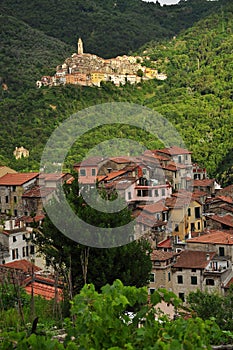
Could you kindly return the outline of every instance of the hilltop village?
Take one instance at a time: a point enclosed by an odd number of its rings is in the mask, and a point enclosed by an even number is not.
[[[162,73],[158,73],[158,70],[146,67],[143,64],[143,58],[139,56],[118,56],[115,58],[105,59],[89,53],[84,53],[83,43],[80,37],[78,40],[78,46],[77,53],[73,53],[72,56],[67,58],[63,64],[56,67],[56,72],[54,76],[44,76],[36,82],[37,87],[46,86],[55,86],[67,84],[74,84],[84,86],[100,86],[101,82],[112,82],[115,86],[125,85],[126,83],[135,84],[145,80],[154,79],[163,80],[167,79],[167,75]]]
[[[141,156],[135,157],[122,156],[105,158],[99,157],[87,158],[73,166],[74,170],[78,172],[81,192],[95,187],[98,182],[99,188],[105,189],[107,194],[117,191],[131,209],[135,224],[135,229],[132,233],[132,239],[146,238],[150,243],[152,248],[151,259],[152,263],[151,280],[148,286],[148,294],[152,294],[155,289],[163,287],[171,290],[185,301],[188,293],[197,289],[204,291],[216,292],[225,295],[233,282],[233,185],[223,188],[218,185],[214,179],[210,179],[205,169],[192,162],[192,155],[189,150],[174,146],[168,148],[146,151]],[[3,165],[0,169],[0,203],[1,215],[0,238],[0,281],[11,271],[16,271],[27,292],[33,279],[27,273],[33,266],[35,286],[35,292],[46,298],[53,298],[55,291],[53,273],[46,267],[44,259],[37,254],[37,248],[32,240],[38,233],[34,228],[35,224],[43,225],[44,215],[42,199],[49,202],[61,183],[72,184],[74,177],[69,173],[18,173]]]

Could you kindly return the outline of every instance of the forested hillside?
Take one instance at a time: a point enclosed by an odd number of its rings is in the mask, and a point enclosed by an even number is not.
[[[91,52],[95,47],[98,54],[103,53],[101,45],[107,49],[109,55],[112,49],[121,51],[115,39],[116,46],[106,41],[94,40],[96,47],[88,43],[90,22],[88,20],[86,33],[79,31],[69,24],[75,11],[71,11],[72,5],[77,5],[77,1],[70,1],[70,7],[66,6],[63,17],[59,14],[65,2],[55,1],[42,1],[41,6],[33,9],[35,2],[3,0],[1,6],[4,11],[13,17],[1,16],[3,30],[3,45],[0,63],[2,81],[7,84],[8,90],[1,90],[2,97],[0,106],[1,124],[1,153],[2,161],[19,170],[34,170],[38,168],[41,153],[46,141],[57,124],[71,114],[88,106],[111,101],[126,101],[141,104],[158,111],[175,125],[193,154],[194,160],[205,166],[211,176],[218,176],[225,171],[224,180],[226,184],[229,180],[232,157],[232,146],[233,78],[233,6],[229,0],[216,2],[189,0],[171,8],[150,4],[151,8],[161,11],[168,17],[177,15],[183,11],[190,13],[190,18],[195,19],[201,9],[205,7],[204,13],[215,12],[175,37],[161,40],[145,37],[142,49],[138,48],[140,43],[134,43],[133,49],[135,53],[148,56],[152,59],[146,63],[168,74],[168,79],[162,82],[154,80],[134,86],[128,85],[118,88],[109,83],[99,88],[86,88],[71,86],[36,89],[35,82],[40,76],[51,72],[75,50],[77,35],[83,36],[86,48]],[[87,149],[110,137],[127,137],[145,141],[145,145],[150,148],[158,147],[158,142],[148,135],[125,127],[120,129],[116,126],[87,135],[81,144],[76,147],[67,161],[67,165],[80,160]],[[30,150],[30,157],[23,160],[15,161],[12,154],[15,146],[22,146]],[[147,5],[135,0],[127,1],[123,12],[123,2],[115,1],[117,8],[122,5],[122,18],[127,15],[130,7],[138,8]],[[117,26],[126,29],[125,38],[133,43],[133,30],[118,21]],[[102,2],[87,1],[84,6],[97,6],[96,11],[85,11],[96,15]],[[114,2],[106,1],[103,11],[111,7]],[[21,16],[28,24],[18,20],[21,5],[22,7]],[[67,22],[67,28],[61,25],[62,17]],[[56,38],[64,39],[67,44],[51,36],[56,32]],[[169,18],[170,27],[177,30],[175,21],[172,26]],[[34,28],[43,29],[46,35]],[[51,10],[45,10],[44,6],[50,6]],[[54,19],[47,17],[53,12]],[[62,38],[62,32],[67,30],[66,35]],[[56,4],[57,11],[51,11]],[[71,33],[68,27],[76,29]],[[144,44],[149,38],[151,43]],[[43,18],[41,7],[45,11]],[[183,15],[183,22],[188,18]],[[105,17],[99,16],[99,21]],[[99,26],[96,21],[96,31]],[[147,11],[152,15],[153,10]],[[85,23],[81,21],[83,29]],[[150,24],[159,21],[153,20]],[[71,13],[69,18],[67,12]],[[166,30],[166,35],[170,32]]]
[[[73,46],[76,44],[77,37],[81,36],[85,44],[85,51],[105,57],[113,57],[117,55],[126,54],[130,50],[134,51],[147,42],[151,40],[159,40],[162,38],[168,38],[179,33],[183,29],[192,26],[194,22],[214,11],[219,7],[218,2],[211,2],[203,0],[197,0],[181,1],[180,5],[174,6],[160,6],[159,2],[156,4],[152,2],[148,3],[140,0],[60,0],[43,0],[38,2],[37,0],[2,0],[0,6],[1,12],[5,15],[9,15],[21,20],[34,28],[42,31],[46,34],[59,39]]]

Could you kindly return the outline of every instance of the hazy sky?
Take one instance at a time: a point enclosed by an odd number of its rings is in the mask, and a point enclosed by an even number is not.
[[[159,1],[161,5],[165,4],[168,5],[172,4],[176,4],[180,1],[178,0],[159,0]],[[156,2],[156,0],[145,0],[143,1],[152,2]]]

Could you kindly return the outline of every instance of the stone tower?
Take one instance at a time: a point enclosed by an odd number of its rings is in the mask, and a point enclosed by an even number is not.
[[[81,54],[83,54],[83,43],[80,37],[78,40],[78,52],[79,56]]]

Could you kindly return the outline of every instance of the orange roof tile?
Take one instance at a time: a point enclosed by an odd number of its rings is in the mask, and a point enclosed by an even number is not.
[[[82,166],[80,167],[94,166],[98,166],[98,162],[99,164],[103,159],[104,161],[104,158],[100,156],[92,156],[94,157],[90,157],[86,159],[83,159],[81,162],[74,164],[74,167],[78,167]]]
[[[187,240],[187,243],[193,243],[212,244],[216,244],[233,245],[233,231],[215,230],[209,230],[208,233],[206,233],[200,236],[193,238]]]
[[[201,180],[193,180],[193,187],[202,187],[213,186],[215,181],[215,179],[203,179]]]
[[[226,226],[232,227],[233,229],[233,216],[231,214],[227,214],[223,216],[216,215],[210,216],[207,218],[210,219],[220,223]]]
[[[54,299],[56,297],[56,293],[57,293],[57,297],[60,302],[62,299],[62,288],[57,287],[57,290],[55,287],[55,280],[36,275],[34,277],[34,281],[32,281],[32,276],[31,276],[23,281],[25,291],[29,294],[31,294],[33,287],[33,291],[34,295],[37,295],[48,300]]]
[[[157,150],[157,152],[158,152],[170,155],[175,155],[185,154],[189,154],[193,153],[191,152],[186,149],[176,146],[173,146],[171,147]]]
[[[186,268],[195,268],[204,269],[209,263],[211,259],[213,259],[216,254],[215,252],[196,251],[185,249],[187,250],[181,251],[181,252],[179,256],[177,257],[177,261],[173,266],[174,268],[178,268],[180,267],[185,269]]]
[[[35,178],[39,176],[39,173],[37,172],[34,172],[30,173],[9,173],[1,177],[0,178],[0,186],[20,186]]]
[[[164,211],[168,211],[168,207],[166,207],[163,200],[161,200],[152,204],[150,204],[143,206],[137,206],[141,209],[143,209],[143,210],[153,214],[154,213],[156,213]]]
[[[154,261],[165,261],[170,259],[174,257],[175,254],[172,252],[168,252],[160,250],[153,250],[151,254],[151,260]]]
[[[31,273],[32,271],[36,272],[41,270],[42,269],[33,264],[29,261],[24,259],[20,260],[17,260],[7,263],[4,264],[4,266],[14,269],[19,269],[26,273],[30,272]]]
[[[157,248],[172,248],[172,244],[171,244],[172,242],[171,238],[168,238],[162,241],[157,244]]]

